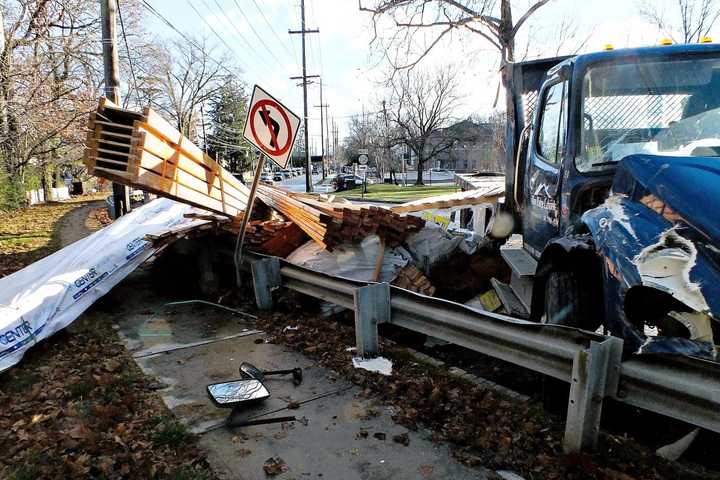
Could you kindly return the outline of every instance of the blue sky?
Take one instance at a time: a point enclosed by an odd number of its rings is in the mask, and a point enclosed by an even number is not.
[[[218,54],[229,47],[231,56],[243,69],[243,80],[249,85],[260,84],[302,117],[302,88],[288,78],[300,74],[300,37],[286,32],[300,28],[300,0],[147,0],[163,15],[183,31],[198,36],[203,35],[216,46]],[[323,76],[325,100],[343,135],[349,117],[373,108],[373,100],[384,97],[380,81],[385,70],[369,47],[373,32],[369,15],[358,11],[357,0],[306,0],[306,28],[320,28],[320,33],[307,35],[308,73]],[[619,47],[657,44],[664,35],[638,15],[639,0],[554,0],[540,10],[522,29],[517,48],[521,53],[527,51],[532,56],[551,56],[556,53],[559,28],[569,21],[577,34],[566,42],[560,53],[572,53],[579,41],[587,40],[584,51],[600,50],[607,42]],[[473,33],[448,39],[423,63],[426,68],[452,62],[458,69],[465,108],[456,115],[460,118],[474,113],[485,114],[491,112],[498,87],[498,55]],[[319,145],[319,107],[319,90],[316,85],[309,87],[309,114],[311,135]],[[177,36],[174,32],[143,10],[146,14],[148,30],[167,37]],[[675,0],[653,0],[654,4],[672,16]],[[512,3],[517,15],[529,5],[530,0],[518,0]],[[720,36],[716,27],[711,34]]]

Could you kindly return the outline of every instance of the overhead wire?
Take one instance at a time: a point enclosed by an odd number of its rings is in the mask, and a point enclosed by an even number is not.
[[[117,9],[121,27],[121,32],[125,46],[132,79],[134,84],[135,94],[138,105],[141,103],[140,94],[132,60],[123,20],[122,9],[120,4],[120,0],[117,0]],[[127,106],[127,100],[131,97],[128,95],[123,103],[124,106]]]
[[[320,38],[320,35],[317,35],[316,40],[318,48],[319,62],[321,76],[323,73],[322,50]],[[319,24],[315,13],[316,11],[314,5],[314,1],[310,0],[310,12],[313,19],[314,24],[319,28]]]
[[[203,50],[203,48],[179,29],[170,21],[145,0],[140,0],[142,5],[155,16],[184,39],[187,42],[199,50]],[[210,55],[209,54],[205,56],[222,69],[232,75],[238,74],[229,69],[224,63],[219,61]],[[242,68],[246,69],[246,67],[240,62]]]
[[[237,26],[230,18],[225,9],[219,4],[217,0],[213,0],[218,9],[225,20],[237,34],[244,43],[249,51],[254,51],[256,50],[242,32]],[[268,71],[273,71],[273,67],[267,63],[263,57],[259,57],[260,61],[261,61],[264,68],[268,69]],[[200,0],[207,10],[212,10],[204,0]],[[187,0],[188,2],[191,0]]]
[[[288,54],[295,63],[300,68],[299,60],[285,41],[283,41],[269,20],[256,0],[252,0],[256,8],[273,35],[274,35],[278,42]]]
[[[250,20],[247,16],[237,0],[233,0],[239,11],[255,36],[263,46],[264,48],[278,64],[283,64],[274,53],[268,46],[266,41],[260,36]],[[213,0],[216,2],[217,4],[217,0]]]
[[[213,27],[202,15],[196,8],[192,3],[191,0],[185,0],[188,4],[198,16],[202,22],[206,24],[210,30],[221,42],[223,44],[227,47],[230,52],[233,52],[233,50],[223,37],[219,35]]]

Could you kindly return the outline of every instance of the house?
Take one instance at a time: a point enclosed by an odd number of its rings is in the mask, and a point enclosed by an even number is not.
[[[444,143],[452,146],[442,151],[426,163],[426,168],[440,168],[462,172],[495,172],[502,169],[502,163],[503,155],[498,144],[498,128],[503,128],[496,123],[476,122],[471,119],[466,119],[446,128],[438,130],[430,137],[428,151],[432,151],[437,145]]]

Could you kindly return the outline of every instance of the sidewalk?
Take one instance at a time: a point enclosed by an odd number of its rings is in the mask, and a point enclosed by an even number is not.
[[[154,315],[130,313],[116,317],[121,335],[142,369],[159,381],[163,400],[183,424],[201,436],[200,444],[208,451],[208,460],[222,479],[268,479],[263,468],[269,458],[283,459],[285,472],[275,478],[369,479],[487,479],[487,471],[470,469],[454,459],[446,445],[432,443],[428,431],[410,431],[392,421],[393,411],[371,398],[365,398],[360,389],[297,353],[278,345],[265,343],[265,334],[254,329],[253,321],[206,305],[184,306],[161,309],[165,300],[145,293],[132,311],[165,311]],[[295,422],[247,427],[229,431],[222,423],[230,411],[213,406],[204,390],[207,384],[237,377],[239,364],[247,360],[262,369],[282,369],[302,367],[304,376],[303,384],[295,388],[287,378],[272,378],[266,382],[272,397],[254,408],[251,415],[258,418],[295,415],[299,420]],[[124,285],[119,285],[112,295],[131,296]],[[165,353],[152,353],[169,349],[176,349]]]

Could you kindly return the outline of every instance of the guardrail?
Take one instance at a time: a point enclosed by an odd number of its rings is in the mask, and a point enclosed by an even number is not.
[[[638,356],[622,361],[622,339],[562,326],[539,324],[479,310],[449,301],[425,296],[383,283],[369,283],[329,275],[304,268],[274,257],[251,255],[250,260],[257,306],[266,310],[272,307],[272,290],[283,287],[351,309],[355,312],[355,327],[358,353],[362,355],[375,355],[378,347],[377,325],[386,322],[426,334],[564,381],[571,384],[563,448],[568,452],[594,448],[597,442],[603,399],[608,397],[720,433],[720,364],[686,357],[673,358]]]

